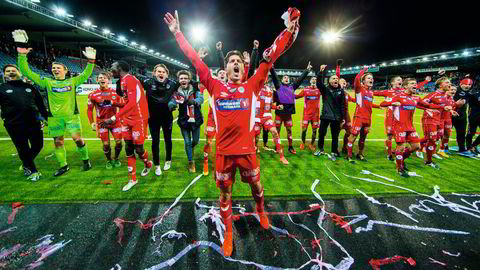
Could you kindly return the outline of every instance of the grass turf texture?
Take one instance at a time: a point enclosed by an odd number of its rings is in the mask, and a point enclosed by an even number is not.
[[[173,135],[173,157],[171,170],[163,172],[162,176],[156,177],[153,169],[147,177],[140,177],[140,172],[143,168],[143,162],[137,161],[137,172],[139,183],[127,193],[120,190],[127,181],[126,157],[123,150],[121,155],[122,167],[109,170],[105,169],[106,160],[103,153],[101,140],[87,140],[89,154],[94,168],[86,173],[81,171],[82,162],[72,140],[66,140],[67,160],[71,169],[66,175],[56,178],[51,175],[59,167],[54,156],[44,159],[53,152],[53,141],[46,140],[42,151],[36,159],[37,168],[45,175],[40,181],[33,183],[27,180],[18,169],[21,163],[11,140],[0,140],[0,202],[21,201],[27,203],[82,202],[113,201],[165,201],[176,197],[194,177],[202,172],[204,140],[195,148],[194,159],[196,163],[197,174],[188,173],[183,141],[178,125],[174,122]],[[367,139],[374,139],[378,141],[367,141],[365,151],[368,163],[358,161],[356,165],[349,164],[342,158],[333,163],[325,157],[314,157],[310,150],[299,150],[300,140],[293,141],[298,154],[294,155],[288,153],[285,128],[281,130],[282,143],[290,165],[282,166],[276,153],[264,151],[257,155],[261,165],[261,179],[267,197],[311,197],[310,187],[314,179],[321,179],[317,192],[328,197],[341,197],[358,196],[357,188],[369,194],[387,196],[408,193],[397,188],[346,178],[343,173],[354,176],[381,179],[360,174],[362,168],[396,180],[395,184],[431,195],[434,185],[440,186],[442,192],[480,192],[480,187],[476,184],[479,161],[458,156],[454,156],[446,160],[435,160],[442,169],[438,171],[423,165],[423,161],[414,156],[406,161],[411,171],[415,171],[424,177],[402,178],[396,174],[394,162],[386,160],[384,141],[384,110],[374,109],[372,129]],[[210,176],[203,176],[182,198],[188,200],[199,197],[203,199],[218,199],[219,192],[212,178],[214,159],[209,158]],[[87,96],[77,96],[80,109],[84,138],[94,139],[96,135],[90,128],[86,112]],[[303,108],[303,98],[296,103],[297,113],[293,117],[293,137],[298,140],[301,135],[301,124]],[[235,199],[252,197],[248,184],[240,183],[240,176],[237,172],[233,193]],[[422,134],[420,120],[423,111],[417,110],[414,121],[418,132]],[[341,186],[329,180],[335,178],[326,168],[325,164],[337,175],[345,186]],[[164,155],[163,140],[160,145],[160,161],[163,169]],[[2,124],[0,131],[0,138],[9,138]],[[208,107],[206,103],[201,107],[206,121]],[[147,141],[145,145],[151,159],[151,141]],[[326,141],[325,150],[330,151],[330,141]],[[353,114],[355,105],[350,103],[350,114]],[[306,143],[310,142],[311,134],[310,126]],[[111,180],[113,184],[105,185],[103,180]],[[205,138],[202,125],[201,139]],[[274,146],[269,135],[269,146]],[[382,98],[375,98],[376,103],[381,102]],[[354,152],[358,149],[356,141]],[[456,145],[452,140],[449,145]],[[259,145],[263,145],[261,138]]]

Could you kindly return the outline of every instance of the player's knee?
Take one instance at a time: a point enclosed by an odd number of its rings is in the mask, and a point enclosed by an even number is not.
[[[125,147],[125,151],[127,156],[131,156],[134,155],[135,148],[132,142],[127,142]]]
[[[110,145],[103,145],[103,148],[104,152],[109,152],[110,150]]]
[[[135,152],[139,155],[143,155],[145,151],[144,148],[144,146],[142,145],[135,145]]]

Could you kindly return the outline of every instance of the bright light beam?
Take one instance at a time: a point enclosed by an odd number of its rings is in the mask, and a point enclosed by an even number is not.
[[[196,41],[203,42],[205,39],[207,32],[207,28],[202,25],[198,25],[194,27],[193,26],[192,33],[193,37]]]
[[[324,32],[321,37],[323,41],[324,42],[328,44],[334,43],[340,39],[340,34],[338,32],[330,31],[326,31],[328,32]]]

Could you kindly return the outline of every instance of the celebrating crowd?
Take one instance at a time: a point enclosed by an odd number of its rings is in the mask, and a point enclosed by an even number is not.
[[[385,123],[387,158],[396,162],[396,171],[402,176],[409,177],[405,160],[413,153],[422,158],[425,150],[425,165],[439,170],[432,157],[448,157],[448,144],[453,125],[456,129],[459,154],[469,157],[480,154],[475,147],[480,144],[480,136],[473,141],[480,119],[480,92],[471,90],[474,81],[468,77],[462,79],[457,87],[444,75],[435,82],[436,91],[422,98],[415,91],[430,81],[430,77],[419,83],[413,78],[392,77],[389,90],[373,91],[374,79],[367,66],[359,72],[353,83],[354,97],[350,96],[346,90],[347,81],[341,77],[340,70],[343,60],[336,61],[336,75],[325,78],[326,65],[321,65],[316,75],[308,79],[310,85],[296,92],[313,68],[310,62],[301,76],[294,81],[286,75],[279,79],[273,66],[274,62],[293,45],[299,31],[300,11],[290,7],[283,17],[286,27],[263,53],[259,54],[259,42],[254,40],[252,54],[234,50],[223,55],[221,42],[217,43],[217,57],[221,67],[214,77],[203,60],[208,55],[206,50],[195,51],[181,32],[178,13],[165,15],[164,20],[180,48],[193,65],[199,81],[194,81],[191,73],[186,70],[178,71],[174,80],[164,64],[154,66],[152,77],[141,81],[131,74],[129,64],[123,61],[115,61],[108,72],[99,73],[95,79],[101,88],[89,94],[87,114],[91,127],[102,141],[108,169],[121,166],[120,156],[124,143],[126,152],[129,181],[122,189],[127,191],[137,184],[136,159],[140,158],[145,164],[140,176],[147,176],[152,168],[157,176],[162,174],[159,152],[160,128],[164,135],[166,155],[163,170],[169,170],[172,162],[172,147],[173,111],[178,109],[178,125],[183,136],[189,171],[195,173],[194,150],[199,141],[201,128],[204,122],[200,107],[204,104],[204,90],[209,93],[209,110],[205,128],[203,175],[209,175],[208,161],[215,137],[216,149],[214,178],[220,191],[220,213],[226,226],[225,240],[222,248],[225,255],[230,256],[232,249],[232,186],[235,181],[236,167],[240,169],[241,181],[250,184],[261,226],[267,230],[270,221],[264,211],[264,190],[260,180],[260,169],[256,154],[260,134],[263,129],[263,142],[266,149],[270,132],[281,163],[288,165],[280,138],[281,126],[285,126],[290,154],[295,156],[292,133],[292,116],[295,112],[295,99],[304,98],[301,142],[300,149],[309,148],[315,156],[328,155],[333,162],[340,157],[338,142],[340,131],[345,130],[342,150],[348,163],[366,162],[365,143],[372,124],[372,110],[386,108]],[[92,74],[95,64],[96,50],[88,46],[83,53],[88,60],[85,70],[77,76],[66,78],[67,66],[56,61],[51,64],[52,78],[44,78],[30,70],[27,55],[32,50],[27,47],[28,37],[24,30],[14,30],[13,36],[18,54],[18,65],[8,65],[3,68],[6,82],[0,86],[0,105],[5,127],[18,151],[24,173],[32,182],[42,178],[33,161],[43,147],[43,124],[48,125],[48,136],[53,137],[58,168],[53,174],[56,178],[69,171],[64,141],[65,131],[70,134],[84,163],[83,171],[92,168],[86,143],[82,136],[80,114],[77,104],[75,88],[86,81]],[[413,115],[417,108],[423,110],[422,125],[424,136],[420,137],[413,124]],[[332,142],[330,155],[325,152],[324,144],[328,126],[331,131]],[[46,107],[40,93],[33,85],[21,81],[21,74],[47,93]],[[152,161],[143,145],[150,132],[152,140]],[[113,76],[118,79],[116,90],[108,88]],[[306,138],[309,124],[312,128],[311,142],[307,145]],[[356,103],[355,112],[350,116],[348,102]],[[386,99],[379,104],[374,104],[374,96],[382,96]],[[113,135],[115,146],[112,154],[109,134]],[[353,146],[358,137],[358,152],[354,157]],[[273,88],[268,83],[269,72],[272,78]],[[396,149],[391,145],[394,138],[396,143]],[[435,150],[439,141],[441,150]]]

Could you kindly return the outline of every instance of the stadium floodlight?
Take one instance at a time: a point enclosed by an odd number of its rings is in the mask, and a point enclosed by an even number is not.
[[[373,64],[370,66],[375,67],[376,67],[376,64]]]
[[[160,56],[163,58],[165,58],[165,55],[163,54]]]
[[[396,65],[399,63],[396,61],[395,61],[391,64]]]
[[[428,61],[429,60],[428,57],[423,57],[422,60],[424,61]]]
[[[464,51],[463,54],[465,56],[469,56],[470,54],[470,52],[468,51]]]
[[[436,57],[433,57],[434,60],[438,59],[438,57],[434,56]]]
[[[133,41],[129,44],[132,46],[136,46],[138,44],[134,41]]]
[[[477,49],[476,51],[477,53],[480,52],[480,49]]]
[[[29,0],[33,3],[40,3],[40,0]]]
[[[323,42],[327,44],[331,44],[334,43],[340,39],[340,33],[331,30],[323,33],[322,32],[321,38]]]
[[[355,66],[355,69],[359,69],[360,67],[359,66]]]
[[[167,56],[166,59],[169,60],[170,60],[170,57]]]
[[[352,70],[352,67],[349,67],[348,70]],[[333,73],[333,70],[332,71]]]
[[[454,56],[456,57],[460,54],[457,53],[455,53]]]
[[[118,38],[119,41],[126,41],[126,38],[122,35],[121,34]]]
[[[103,34],[107,35],[110,34],[110,30],[108,29],[103,29]]]
[[[145,50],[147,49],[145,45],[141,45],[140,48],[140,49]]]
[[[203,42],[205,39],[207,32],[208,32],[207,29],[204,25],[199,24],[192,28],[192,33],[194,40],[201,42]]]
[[[62,8],[56,7],[55,9],[54,7],[55,14],[62,17],[67,15],[67,14],[66,10]]]
[[[386,66],[387,64],[385,62],[380,65],[382,66]]]
[[[89,27],[92,26],[92,22],[88,20],[83,20],[83,24],[85,27]]]
[[[441,58],[444,59],[447,57],[444,53],[442,56],[441,54]]]
[[[411,63],[411,61],[412,60],[408,59],[407,58],[406,63]]]
[[[346,69],[347,68],[342,68],[342,71],[345,71]]]
[[[97,28],[99,26],[95,25],[90,26],[93,28]]]
[[[148,51],[149,53],[153,53],[155,51],[153,49],[149,49]]]

